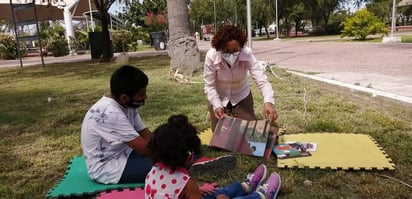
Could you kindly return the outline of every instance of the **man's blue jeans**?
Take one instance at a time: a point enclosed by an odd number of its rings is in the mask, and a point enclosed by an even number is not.
[[[134,151],[132,151],[127,160],[127,162],[125,168],[119,181],[119,184],[124,183],[144,183],[145,181],[146,176],[152,168],[153,164],[152,160],[145,156],[143,156]]]

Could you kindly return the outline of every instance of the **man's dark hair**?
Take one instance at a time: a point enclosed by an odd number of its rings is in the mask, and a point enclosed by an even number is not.
[[[119,99],[121,94],[125,94],[129,96],[130,97],[132,97],[142,89],[148,86],[148,78],[145,73],[141,70],[133,66],[127,65],[123,65],[112,74],[110,81],[111,94],[115,99]]]

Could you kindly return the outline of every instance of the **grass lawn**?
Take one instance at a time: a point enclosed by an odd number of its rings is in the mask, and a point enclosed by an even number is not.
[[[222,185],[235,181],[243,180],[245,175],[262,162],[266,163],[270,172],[277,171],[282,177],[282,185],[279,198],[410,198],[412,194],[411,188],[397,181],[412,184],[412,106],[380,98],[373,98],[365,94],[353,92],[300,78],[290,74],[281,69],[275,69],[276,74],[283,79],[278,79],[266,72],[276,92],[277,109],[280,116],[277,122],[281,127],[286,127],[289,133],[337,132],[344,133],[359,133],[371,135],[387,153],[396,165],[395,171],[349,171],[294,169],[277,169],[275,160],[265,161],[259,158],[234,154],[238,159],[237,168],[220,176],[199,176],[198,180],[217,182]],[[62,178],[68,162],[74,155],[81,155],[80,140],[80,128],[84,115],[90,106],[103,95],[109,93],[109,80],[111,73],[120,65],[84,62],[80,63],[55,64],[48,65],[44,68],[36,67],[0,69],[0,198],[44,198],[45,194]],[[195,84],[183,84],[176,82],[168,77],[170,59],[166,56],[132,59],[131,64],[139,67],[149,76],[148,98],[145,105],[140,110],[146,125],[152,130],[167,119],[171,114],[185,113],[200,131],[209,128],[202,80],[199,74],[194,77]],[[255,87],[253,89],[257,116],[262,119],[262,100]],[[207,156],[215,156],[227,153],[204,147]],[[304,185],[304,180],[310,180],[312,185]],[[381,175],[391,177],[398,180],[386,178]]]

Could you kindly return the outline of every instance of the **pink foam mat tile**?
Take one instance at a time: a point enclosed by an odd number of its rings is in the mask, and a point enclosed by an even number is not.
[[[99,193],[96,199],[144,199],[144,190],[140,188],[136,188],[138,189],[129,189],[115,190],[104,192]]]

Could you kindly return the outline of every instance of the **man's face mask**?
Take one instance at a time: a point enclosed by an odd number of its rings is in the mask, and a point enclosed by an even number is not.
[[[144,99],[137,101],[136,101],[131,98],[130,99],[128,102],[127,101],[125,105],[130,108],[138,108],[143,105],[145,104],[145,100]]]
[[[140,89],[137,94],[131,95],[127,95],[129,99],[124,105],[130,108],[138,108],[143,105],[145,104],[146,94],[146,88],[142,88],[144,89]],[[141,99],[139,100],[134,100],[136,99]]]

